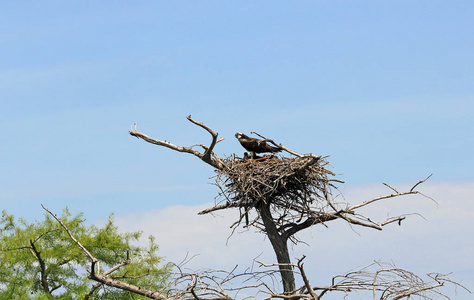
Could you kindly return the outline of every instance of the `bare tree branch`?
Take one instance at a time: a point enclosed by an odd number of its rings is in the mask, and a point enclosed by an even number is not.
[[[149,143],[157,145],[166,147],[175,151],[193,154],[193,155],[198,157],[205,162],[210,165],[217,169],[221,169],[223,167],[220,158],[212,151],[215,145],[223,139],[217,139],[218,136],[219,135],[207,126],[200,122],[196,121],[189,115],[187,119],[194,124],[199,126],[204,129],[210,133],[212,137],[212,141],[209,147],[201,145],[205,150],[204,154],[190,147],[184,147],[175,145],[169,142],[152,138],[142,133],[138,132],[135,123],[135,130],[132,128],[129,134],[138,138],[140,138]]]
[[[104,276],[107,276],[112,273],[118,270],[122,267],[129,264],[130,263],[129,258],[129,253],[127,250],[127,260],[124,262],[114,267],[103,273]],[[84,298],[85,300],[89,299],[98,288],[104,284],[100,282],[93,286],[85,296]]]
[[[327,293],[335,291],[347,293],[356,290],[372,292],[374,299],[399,299],[416,295],[424,299],[430,299],[427,293],[441,294],[436,290],[446,282],[456,283],[439,274],[433,275],[434,282],[427,283],[408,271],[378,263],[357,271],[334,277],[331,286],[312,286],[304,270],[303,257],[296,265],[291,263],[288,253],[288,241],[295,243],[302,242],[294,236],[298,232],[317,224],[326,226],[329,221],[341,219],[350,224],[381,230],[384,226],[405,220],[407,214],[376,221],[360,213],[359,209],[378,202],[409,195],[422,194],[415,189],[431,177],[419,181],[408,191],[401,192],[386,183],[383,184],[392,190],[391,194],[377,197],[355,205],[336,201],[338,195],[333,196],[332,190],[339,191],[335,185],[344,181],[329,177],[336,174],[327,169],[328,162],[321,156],[310,154],[303,155],[257,133],[252,132],[267,142],[294,156],[290,158],[273,155],[256,159],[245,157],[241,159],[234,154],[222,160],[212,151],[218,141],[218,134],[202,123],[194,120],[188,116],[189,121],[209,132],[213,139],[209,146],[199,145],[204,149],[203,153],[188,147],[180,147],[165,141],[152,139],[133,128],[130,134],[151,143],[169,148],[176,151],[190,153],[196,156],[216,169],[216,185],[219,191],[215,205],[198,213],[205,214],[224,209],[235,208],[240,209],[240,217],[230,226],[234,230],[245,222],[244,227],[252,226],[264,232],[271,242],[279,264],[270,265],[278,268],[283,286],[283,293],[277,292],[262,279],[267,275],[272,275],[276,272],[257,272],[259,281],[258,290],[253,296],[263,293],[267,295],[267,299],[308,299],[319,300]],[[185,285],[181,290],[175,290],[175,297],[185,296],[197,299],[232,299],[227,293],[232,290],[224,285],[237,276],[231,272],[223,279],[209,273],[183,273],[181,269],[174,282],[175,287]],[[300,275],[305,284],[298,289],[295,284],[294,274]],[[244,285],[234,289],[238,291],[253,287]],[[257,211],[249,221],[249,213],[253,208]],[[368,270],[378,266],[378,270]]]
[[[218,133],[215,133],[212,129],[201,122],[196,121],[191,118],[191,115],[187,116],[187,119],[193,123],[203,128],[210,133],[212,137],[212,141],[210,146],[208,147],[203,155],[202,159],[207,162],[210,163],[207,161],[211,161],[211,154],[213,153],[213,149],[217,142],[218,142],[217,137],[218,137]],[[219,141],[222,140],[221,138]]]
[[[423,180],[421,180],[417,183],[407,192],[399,192],[394,188],[384,183],[387,186],[396,192],[396,193],[375,198],[353,206],[348,209],[353,210],[362,207],[377,201],[396,197],[410,195],[419,194],[419,193],[415,188],[422,183],[426,182],[432,175],[432,174]]]
[[[421,180],[413,186],[410,190],[410,192],[414,191],[414,190],[418,185],[423,183],[429,179],[433,174],[430,174],[428,177],[423,180]]]
[[[301,259],[298,259],[298,261],[297,265],[306,288],[306,289],[314,300],[319,300],[319,297],[312,288],[303,268],[304,264],[302,261],[306,258],[305,257],[304,255]]]
[[[111,287],[113,287],[127,291],[153,299],[162,300],[171,300],[173,299],[164,296],[157,292],[148,290],[125,282],[110,278],[100,273],[91,273],[89,278]]]
[[[296,265],[290,264],[292,266],[298,268],[299,272],[294,272],[302,278],[304,284],[293,293],[289,294],[275,292],[269,289],[265,292],[270,296],[265,299],[306,299],[317,300],[322,299],[325,294],[332,292],[342,292],[346,294],[354,291],[358,291],[371,293],[374,300],[392,300],[405,298],[410,299],[410,296],[417,296],[421,299],[434,299],[438,295],[450,299],[438,290],[448,282],[459,287],[470,293],[472,292],[464,286],[451,280],[445,275],[437,273],[428,273],[427,276],[434,281],[426,281],[409,271],[396,267],[391,264],[376,261],[369,265],[360,269],[350,271],[343,275],[334,276],[331,285],[325,286],[315,286],[311,285],[304,271],[303,256]],[[277,267],[279,264],[267,264],[257,261],[262,266],[268,268]]]
[[[199,215],[203,215],[209,213],[219,210],[226,209],[232,207],[239,207],[239,205],[235,203],[231,202],[227,202],[227,203],[220,205],[216,205],[216,206],[205,209],[198,213]]]

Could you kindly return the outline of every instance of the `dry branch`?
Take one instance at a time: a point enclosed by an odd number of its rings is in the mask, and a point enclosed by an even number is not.
[[[196,150],[191,147],[186,147],[178,146],[166,141],[152,138],[144,134],[137,131],[137,124],[135,124],[135,129],[131,128],[129,134],[138,138],[142,139],[147,142],[153,144],[166,147],[173,150],[180,152],[188,153],[192,154],[217,169],[222,169],[221,159],[212,151],[215,145],[223,139],[217,139],[218,133],[215,132],[207,126],[200,122],[196,121],[189,115],[187,119],[194,124],[199,126],[204,129],[212,135],[212,141],[209,147],[202,145],[201,146],[206,150],[202,153]]]
[[[379,201],[409,195],[420,194],[415,188],[430,177],[420,181],[407,192],[400,192],[387,184],[395,193],[375,198],[356,205],[352,205],[336,202],[333,196],[334,182],[343,182],[328,176],[335,174],[326,168],[328,162],[318,155],[300,155],[292,158],[272,156],[263,160],[243,159],[233,156],[221,160],[222,168],[218,169],[215,181],[219,191],[215,205],[198,213],[203,214],[230,208],[240,208],[241,212],[239,220],[232,225],[239,226],[242,220],[248,220],[248,212],[257,207],[258,203],[262,202],[271,206],[275,214],[274,221],[279,227],[280,234],[285,238],[290,238],[294,243],[293,235],[299,231],[316,224],[324,224],[329,221],[342,219],[351,224],[382,230],[383,226],[396,222],[400,224],[406,217],[405,215],[392,217],[382,221],[377,222],[361,214],[356,213],[357,209]],[[263,228],[259,214],[254,219],[246,222],[245,226],[252,225],[260,229]]]
[[[423,183],[429,179],[432,175],[429,175],[428,177],[423,180],[421,180],[412,187],[409,191],[405,192],[399,192],[396,189],[385,183],[383,184],[385,185],[391,189],[395,191],[395,194],[392,194],[379,197],[375,198],[372,199],[351,207],[349,208],[352,210],[362,207],[377,201],[395,197],[410,195],[419,194],[419,193],[415,188],[422,183]]]
[[[305,257],[304,255],[301,259],[298,259],[298,261],[297,265],[304,283],[305,287],[309,294],[313,299],[318,300],[319,298],[319,297],[311,286],[310,283],[309,279],[308,279],[304,270],[304,265],[303,261]]]
[[[322,287],[312,287],[316,290],[321,290],[321,296],[330,291],[340,291],[345,292],[357,290],[372,292],[373,299],[379,299],[383,300],[388,299],[400,299],[405,298],[409,299],[410,296],[417,296],[421,299],[435,299],[438,295],[450,299],[437,289],[447,283],[451,283],[466,290],[470,293],[468,289],[458,283],[454,282],[445,275],[437,273],[428,273],[427,275],[432,281],[426,281],[412,272],[397,267],[392,264],[375,261],[375,262],[361,269],[351,271],[343,275],[334,276],[330,286]]]
[[[312,286],[306,275],[302,261],[306,258],[298,259],[298,264],[289,264],[296,269],[295,273],[302,278],[303,285],[299,287],[292,294],[278,293],[271,289],[263,290],[259,291],[268,295],[267,299],[304,299],[315,300],[322,299],[327,293],[338,292],[346,293],[357,291],[368,293],[360,296],[372,294],[371,299],[378,300],[383,300],[410,299],[411,296],[416,296],[424,300],[436,299],[440,296],[449,299],[446,295],[439,291],[439,288],[449,283],[461,288],[470,294],[472,292],[464,286],[451,280],[447,275],[436,273],[427,273],[428,281],[409,271],[397,267],[392,264],[375,261],[374,263],[360,269],[352,270],[343,275],[334,276],[330,285],[326,286]],[[278,264],[266,264],[257,261],[262,267],[271,268],[279,266]]]
[[[268,299],[319,299],[326,293],[332,291],[341,291],[347,293],[353,290],[368,290],[382,299],[398,299],[415,295],[425,299],[432,299],[425,296],[427,292],[440,293],[435,290],[446,282],[454,283],[441,274],[433,274],[434,283],[426,283],[410,272],[395,268],[387,268],[382,264],[377,263],[380,269],[369,273],[368,268],[335,277],[332,284],[328,286],[312,286],[304,271],[301,258],[296,265],[290,263],[287,241],[300,242],[295,236],[297,232],[317,224],[327,226],[327,222],[339,219],[355,225],[381,230],[385,226],[396,222],[400,225],[407,215],[391,217],[381,221],[375,221],[364,215],[358,213],[358,209],[382,201],[408,195],[421,194],[416,188],[427,180],[431,175],[415,184],[410,190],[402,192],[384,182],[384,184],[392,190],[392,194],[374,198],[358,204],[338,203],[333,195],[333,190],[338,190],[334,184],[344,182],[330,177],[336,174],[326,168],[327,162],[324,157],[311,154],[301,154],[256,133],[263,140],[294,156],[294,157],[272,156],[255,159],[246,156],[242,159],[234,155],[224,159],[218,157],[212,150],[218,141],[216,133],[207,126],[188,117],[188,120],[209,132],[213,138],[210,146],[200,145],[206,150],[202,153],[189,147],[180,147],[165,141],[153,139],[135,130],[130,131],[131,135],[151,143],[169,148],[176,151],[190,153],[198,157],[216,169],[216,185],[219,191],[215,205],[198,213],[205,214],[228,208],[240,208],[240,217],[230,226],[234,229],[246,220],[245,226],[253,226],[264,232],[271,242],[279,263],[274,265],[279,268],[284,289],[284,293],[278,293],[262,280],[257,286],[263,288],[255,294],[264,293],[268,295]],[[229,299],[224,286],[225,280],[217,281],[216,277],[195,273],[187,274],[181,273],[175,281],[177,287],[181,282],[188,285],[175,295],[191,295],[195,299]],[[294,272],[299,272],[305,285],[298,289],[295,288]],[[254,209],[258,213],[249,221],[249,212]],[[241,290],[249,287],[245,286],[235,290]]]

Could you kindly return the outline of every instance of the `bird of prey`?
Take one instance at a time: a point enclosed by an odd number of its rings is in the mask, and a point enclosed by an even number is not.
[[[235,134],[235,136],[243,147],[248,151],[251,152],[251,157],[255,157],[255,153],[263,153],[268,152],[273,153],[281,151],[281,149],[268,145],[265,141],[258,139],[249,137],[244,134],[240,132],[239,132]]]

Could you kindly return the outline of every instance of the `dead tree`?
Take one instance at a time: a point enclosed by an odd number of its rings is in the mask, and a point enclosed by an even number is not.
[[[393,193],[354,205],[336,202],[333,192],[342,181],[333,178],[335,174],[326,168],[328,163],[325,157],[308,154],[300,154],[294,151],[261,136],[264,140],[289,153],[292,157],[274,156],[257,159],[241,158],[234,154],[226,158],[221,158],[213,152],[214,146],[221,141],[216,133],[207,126],[188,117],[189,121],[203,128],[211,134],[212,140],[210,146],[199,145],[203,152],[187,147],[178,146],[166,141],[151,138],[133,128],[129,133],[150,143],[169,148],[176,151],[193,154],[214,168],[217,174],[215,183],[219,191],[215,205],[198,213],[205,214],[224,209],[235,208],[240,209],[240,218],[231,226],[235,228],[240,225],[256,227],[268,236],[276,255],[281,276],[284,294],[293,296],[296,292],[294,266],[291,262],[288,249],[289,242],[296,243],[300,242],[294,235],[300,231],[317,224],[325,225],[331,221],[341,219],[353,225],[362,226],[378,230],[391,223],[401,224],[406,216],[402,215],[379,221],[375,221],[357,212],[359,208],[381,201],[407,195],[421,194],[416,188],[430,177],[419,181],[410,190],[401,192],[386,184]],[[247,219],[251,210],[258,211],[253,220]]]
[[[90,299],[98,288],[104,285],[123,290],[152,299],[163,300],[179,300],[184,299],[207,300],[233,300],[241,292],[248,294],[244,299],[253,299],[265,297],[264,299],[297,299],[320,300],[327,292],[338,291],[347,294],[355,290],[372,292],[374,300],[402,299],[417,296],[422,299],[432,299],[436,296],[448,297],[437,290],[447,282],[464,289],[469,292],[467,288],[449,279],[447,275],[436,273],[427,274],[431,281],[426,281],[414,274],[406,270],[398,268],[393,265],[377,262],[358,270],[354,270],[342,275],[334,276],[330,285],[324,286],[315,286],[311,284],[305,273],[303,261],[305,257],[298,259],[297,264],[289,264],[290,269],[302,278],[304,284],[292,293],[276,291],[275,287],[267,284],[275,279],[267,280],[278,272],[270,269],[281,264],[269,265],[259,262],[260,266],[270,268],[262,271],[247,270],[243,272],[235,273],[236,267],[229,272],[220,270],[203,270],[189,273],[182,271],[187,259],[174,267],[178,270],[172,276],[166,285],[157,290],[150,290],[124,282],[125,276],[114,277],[112,274],[130,263],[128,251],[126,260],[106,271],[100,272],[99,261],[74,236],[64,223],[54,214],[43,206],[45,210],[55,218],[66,231],[70,237],[91,261],[91,268],[89,272],[89,279],[99,282],[89,290],[83,299]],[[239,279],[246,284],[236,286],[231,283]],[[250,281],[256,282],[251,284],[245,283]]]
[[[224,209],[235,208],[240,210],[240,217],[231,225],[235,230],[238,226],[253,227],[257,228],[267,235],[274,249],[278,263],[269,265],[259,262],[260,266],[267,267],[264,271],[247,270],[243,273],[209,270],[188,273],[182,271],[181,265],[175,265],[177,270],[170,279],[167,285],[157,291],[153,291],[129,284],[111,274],[130,263],[127,252],[127,260],[107,271],[100,272],[99,262],[73,235],[60,219],[44,207],[63,227],[72,239],[92,262],[88,277],[96,282],[84,299],[89,299],[96,289],[103,285],[121,289],[153,299],[168,300],[188,299],[203,300],[232,300],[243,290],[248,296],[243,299],[254,299],[264,294],[266,299],[302,299],[319,300],[329,292],[336,291],[346,293],[356,290],[372,292],[374,300],[399,299],[417,296],[422,299],[434,299],[434,296],[445,296],[437,290],[447,282],[471,292],[467,288],[449,279],[446,275],[435,273],[427,274],[431,280],[426,281],[410,272],[391,265],[377,262],[364,268],[333,277],[331,284],[319,286],[311,283],[304,270],[303,257],[295,264],[290,261],[288,246],[290,242],[297,244],[299,240],[294,236],[297,232],[317,224],[327,225],[330,221],[341,219],[351,224],[381,230],[384,226],[395,222],[399,224],[405,219],[403,215],[376,222],[357,212],[359,208],[381,201],[405,195],[419,194],[416,188],[430,177],[420,181],[409,190],[402,192],[386,184],[392,190],[391,194],[369,200],[359,204],[337,203],[331,192],[338,189],[335,184],[343,182],[331,177],[335,174],[326,169],[327,163],[326,158],[310,154],[302,155],[268,139],[263,139],[292,155],[292,157],[278,157],[272,156],[254,159],[240,158],[235,155],[222,159],[213,152],[215,145],[222,140],[212,129],[188,116],[188,120],[211,133],[212,139],[210,146],[200,145],[202,152],[189,147],[178,146],[168,142],[151,138],[131,128],[131,135],[157,145],[167,147],[176,151],[193,154],[214,168],[217,173],[216,182],[219,192],[214,206],[199,212],[205,214]],[[276,274],[280,275],[283,287],[283,293],[269,283]],[[296,287],[295,275],[302,279],[304,285]],[[254,209],[258,214],[250,220],[249,213]],[[237,286],[232,284],[236,280],[243,284]]]
[[[271,289],[269,286],[265,285],[266,290],[260,290],[261,293],[267,295],[266,299],[296,299],[319,300],[323,298],[327,293],[336,291],[344,293],[346,297],[349,293],[357,291],[368,292],[365,297],[373,296],[369,299],[378,300],[387,300],[410,299],[415,296],[419,299],[439,299],[439,297],[446,299],[451,299],[438,289],[446,284],[451,284],[464,290],[469,293],[472,293],[464,286],[451,280],[448,276],[450,274],[428,273],[426,280],[411,272],[389,263],[385,263],[376,261],[366,266],[359,269],[352,270],[342,275],[333,276],[331,284],[324,286],[316,286],[311,284],[309,279],[305,273],[303,260],[306,258],[304,256],[295,264],[291,264],[295,271],[302,279],[303,285],[290,295],[286,293],[279,293]],[[262,266],[271,267],[275,265],[269,265],[259,262]]]

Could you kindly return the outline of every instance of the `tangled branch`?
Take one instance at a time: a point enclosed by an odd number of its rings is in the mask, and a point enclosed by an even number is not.
[[[392,264],[383,262],[376,261],[360,269],[348,271],[346,274],[334,276],[330,285],[324,286],[315,286],[311,284],[305,273],[303,259],[304,261],[305,255],[295,264],[291,264],[296,273],[301,277],[303,284],[289,295],[276,292],[268,287],[264,290],[258,291],[267,295],[267,299],[302,299],[317,300],[322,299],[327,293],[341,292],[345,294],[356,291],[366,292],[367,297],[370,293],[373,300],[386,300],[409,299],[412,295],[426,300],[435,299],[439,296],[450,299],[438,289],[446,284],[452,284],[463,289],[469,293],[472,293],[466,287],[450,279],[449,274],[431,273],[427,273],[427,281],[406,269],[399,268]],[[266,264],[258,262],[262,266],[268,268],[276,267],[276,264]]]
[[[262,293],[269,299],[310,299],[319,300],[327,293],[337,291],[347,293],[355,290],[372,292],[373,299],[399,299],[417,296],[423,299],[432,299],[433,295],[444,295],[437,290],[447,282],[468,290],[459,284],[450,280],[446,275],[435,273],[427,274],[431,281],[426,281],[410,272],[388,264],[376,262],[362,269],[334,277],[331,284],[327,286],[312,286],[304,270],[303,258],[296,264],[290,263],[287,241],[300,242],[294,237],[297,232],[317,224],[327,226],[327,222],[340,219],[352,224],[379,230],[389,224],[398,223],[400,226],[406,215],[389,217],[381,221],[376,221],[358,212],[360,208],[390,199],[409,195],[422,194],[416,189],[432,175],[414,184],[409,190],[401,192],[387,184],[383,183],[392,190],[391,194],[371,199],[355,205],[336,201],[337,195],[333,197],[333,190],[338,191],[336,184],[344,182],[334,178],[335,174],[326,168],[328,164],[326,157],[317,156],[312,154],[301,154],[258,134],[263,140],[294,156],[291,157],[271,156],[255,159],[245,156],[241,158],[235,155],[222,159],[213,152],[214,147],[221,139],[217,140],[217,134],[207,126],[188,117],[188,120],[209,132],[213,138],[209,147],[200,145],[206,151],[200,152],[189,147],[180,147],[165,141],[152,139],[136,130],[129,131],[131,135],[157,145],[164,146],[176,151],[193,154],[216,169],[215,184],[218,189],[215,205],[198,213],[205,214],[228,208],[237,208],[241,211],[238,220],[231,225],[235,230],[245,219],[245,226],[253,226],[264,232],[271,242],[279,263],[271,265],[260,264],[265,267],[278,267],[283,285],[284,293],[276,292],[275,288],[267,284],[265,278],[279,272],[274,270],[236,274],[234,272],[210,271],[187,273],[179,270],[167,295],[177,299],[201,299],[205,300],[232,299],[231,291],[237,293],[250,289],[257,290],[249,298],[253,298]],[[246,277],[256,279],[256,285],[240,285],[235,288],[229,287],[230,280]],[[301,276],[304,285],[296,288],[294,275]],[[249,212],[254,209],[258,212],[253,219],[249,221]]]
[[[366,201],[352,206],[347,203],[338,203],[333,196],[333,190],[337,190],[336,183],[344,182],[334,178],[334,173],[327,169],[328,162],[323,157],[312,155],[299,155],[295,157],[283,157],[271,156],[264,159],[256,159],[240,158],[234,155],[221,160],[222,168],[216,171],[215,184],[218,189],[217,201],[214,206],[203,210],[198,214],[205,214],[228,208],[240,208],[240,217],[231,227],[239,226],[245,219],[245,226],[254,226],[263,230],[260,216],[255,216],[254,220],[249,220],[249,212],[261,202],[271,206],[274,216],[273,220],[283,238],[289,238],[296,244],[297,240],[292,236],[299,231],[316,224],[322,224],[326,226],[327,222],[338,219],[342,219],[351,224],[367,227],[380,230],[386,225],[396,222],[400,223],[405,219],[405,215],[393,217],[377,222],[364,215],[357,213],[357,209],[383,200],[421,193],[415,189],[430,177],[416,183],[409,191],[401,192],[386,184],[394,193]],[[278,147],[284,147],[280,143]],[[285,147],[289,152],[293,151]]]
[[[393,264],[376,261],[375,262],[359,270],[351,271],[343,275],[334,276],[331,285],[326,287],[313,287],[314,290],[321,290],[321,296],[330,291],[339,291],[348,292],[354,290],[366,290],[372,293],[373,299],[381,299],[381,300],[409,298],[411,296],[417,296],[423,299],[435,299],[436,296],[442,296],[449,299],[447,296],[440,292],[438,288],[448,283],[453,284],[464,289],[470,293],[468,289],[460,284],[453,281],[446,274],[432,273],[426,274],[430,281],[426,281],[412,272],[397,267]]]

